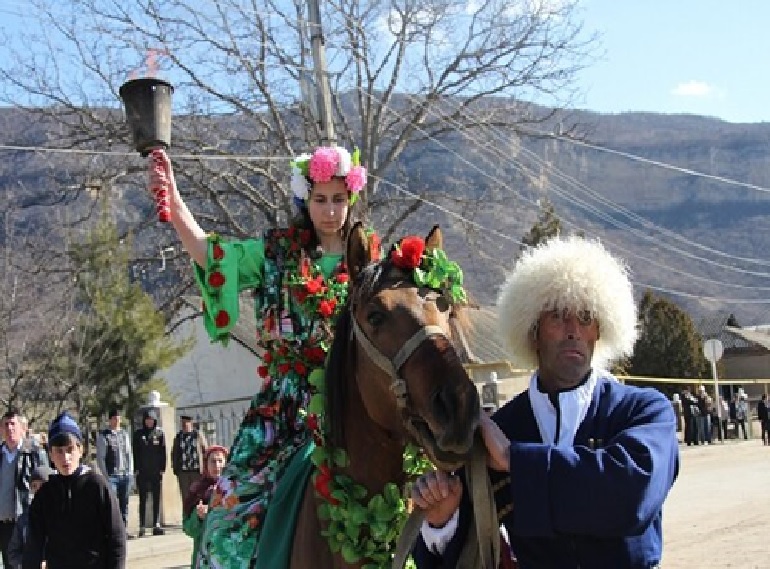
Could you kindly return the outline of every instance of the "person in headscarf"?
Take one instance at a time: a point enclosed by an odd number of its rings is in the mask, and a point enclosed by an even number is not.
[[[217,445],[210,445],[204,452],[202,477],[192,483],[183,502],[183,532],[193,539],[193,550],[191,560],[191,568],[197,568],[198,554],[204,522],[209,508],[209,502],[213,493],[219,477],[222,473],[228,457],[228,450],[224,447]]]
[[[662,555],[662,505],[678,474],[679,457],[675,415],[667,398],[659,390],[623,385],[604,367],[631,352],[637,335],[637,316],[632,287],[625,266],[598,242],[573,237],[555,238],[523,254],[502,289],[498,302],[499,327],[516,365],[535,369],[528,388],[489,417],[481,415],[481,430],[486,447],[498,511],[521,569],[542,568],[612,567],[626,569],[650,569],[660,566]],[[418,568],[455,567],[468,532],[471,510],[467,492],[458,476],[436,471],[420,477],[411,492],[416,506],[424,510],[425,521],[414,553]]]

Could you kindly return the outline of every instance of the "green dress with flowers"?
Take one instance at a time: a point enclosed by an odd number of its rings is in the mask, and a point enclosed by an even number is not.
[[[226,342],[239,314],[238,293],[245,289],[255,289],[258,342],[264,348],[263,365],[257,370],[254,396],[231,449],[229,460],[212,496],[195,567],[205,568],[248,569],[259,566],[254,560],[267,508],[290,459],[312,436],[305,423],[305,411],[311,395],[307,379],[312,370],[322,366],[333,337],[333,324],[347,297],[348,276],[340,255],[321,255],[313,260],[303,252],[302,246],[310,237],[308,230],[291,229],[269,230],[262,239],[226,242],[213,235],[209,239],[207,267],[195,266],[196,278],[203,295],[204,324],[212,340]]]

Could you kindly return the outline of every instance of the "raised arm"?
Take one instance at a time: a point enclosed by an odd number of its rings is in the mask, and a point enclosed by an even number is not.
[[[197,222],[181,197],[176,184],[172,166],[169,158],[164,149],[157,149],[150,153],[149,169],[150,187],[154,185],[166,185],[169,191],[171,216],[170,220],[176,231],[185,249],[193,260],[201,267],[205,267],[206,262],[207,248],[206,234]]]

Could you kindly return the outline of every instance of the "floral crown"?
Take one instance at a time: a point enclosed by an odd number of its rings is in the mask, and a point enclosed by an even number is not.
[[[294,159],[290,164],[292,172],[291,185],[295,204],[299,207],[304,207],[311,188],[310,180],[315,183],[330,181],[334,177],[341,177],[345,179],[345,184],[350,194],[349,202],[351,206],[358,200],[358,195],[365,185],[367,177],[366,169],[360,165],[360,151],[356,148],[352,155],[343,147],[334,147],[319,147],[311,154],[303,154]]]
[[[449,260],[445,252],[441,249],[434,248],[428,251],[425,250],[426,244],[422,238],[415,236],[409,236],[404,238],[392,248],[389,258],[396,267],[407,270],[412,270],[412,277],[415,284],[440,291],[451,303],[467,303],[467,296],[463,286],[463,272],[457,263]]]

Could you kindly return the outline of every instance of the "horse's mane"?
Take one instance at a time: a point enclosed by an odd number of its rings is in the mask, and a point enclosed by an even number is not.
[[[325,399],[326,415],[324,420],[326,432],[326,445],[331,450],[345,447],[344,419],[349,398],[348,387],[349,374],[355,373],[356,353],[352,330],[352,307],[359,299],[371,297],[387,285],[389,279],[383,278],[389,273],[392,266],[388,260],[369,265],[362,270],[353,284],[355,291],[351,291],[346,304],[341,311],[336,322],[334,338],[327,360],[325,374]],[[470,321],[465,304],[451,304],[450,319],[459,332],[466,335],[470,329]],[[458,346],[458,353],[466,352],[467,346]]]

